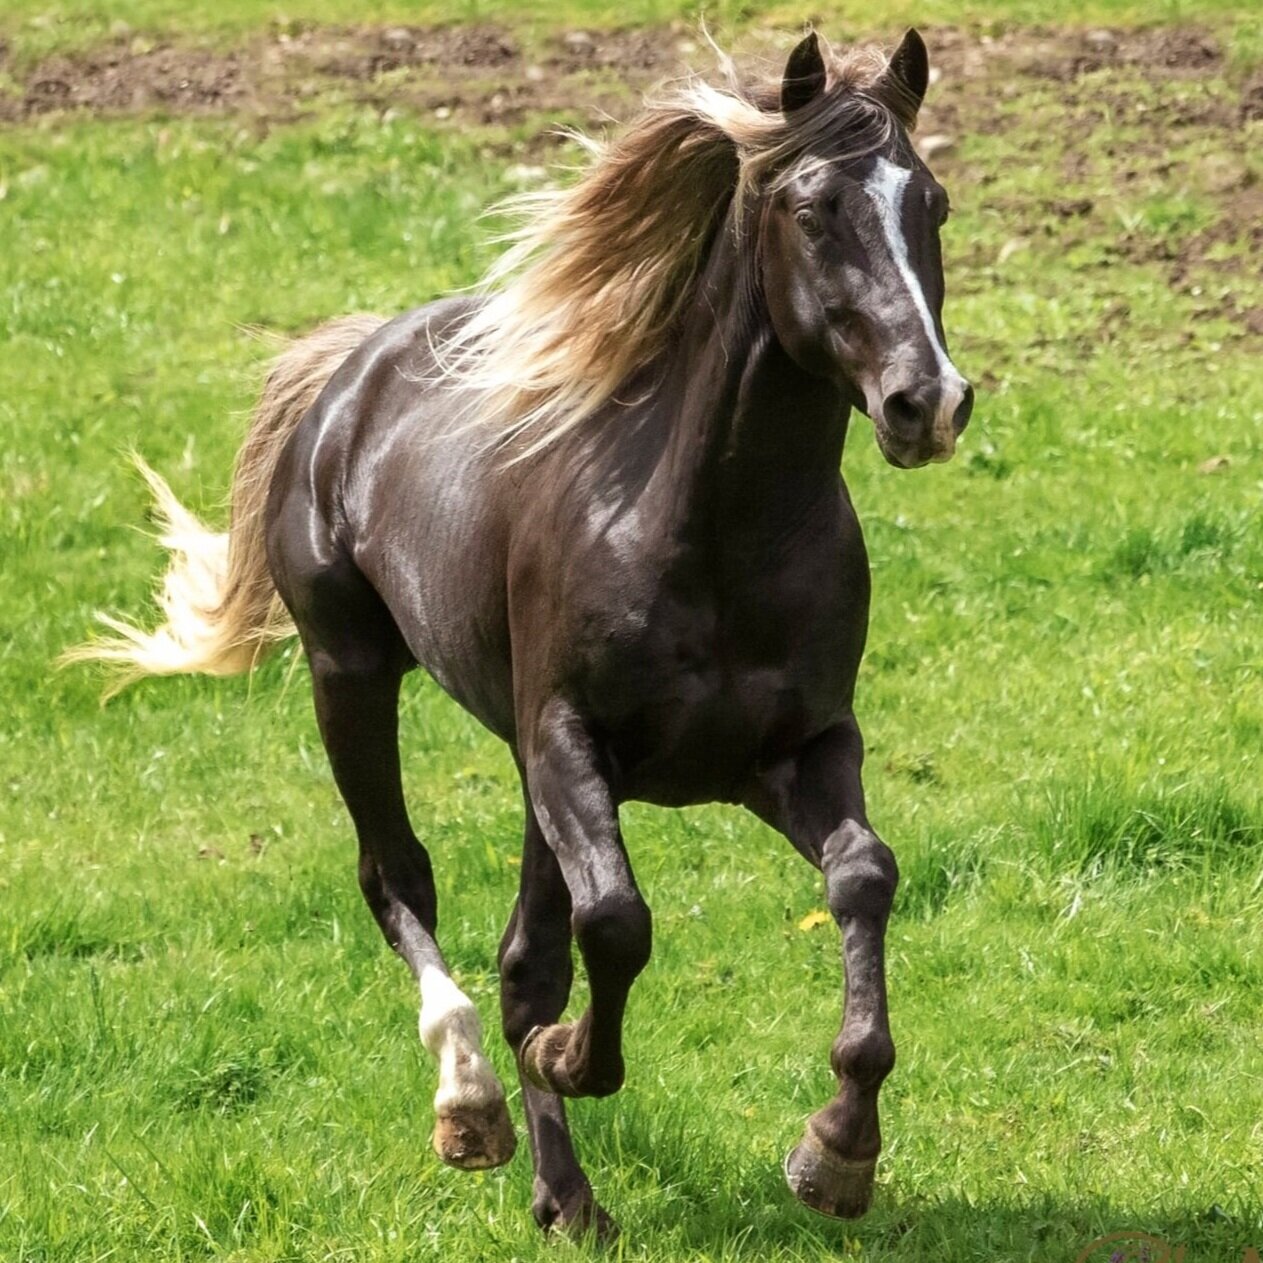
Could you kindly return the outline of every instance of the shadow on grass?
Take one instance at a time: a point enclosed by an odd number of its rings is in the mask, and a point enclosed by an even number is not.
[[[933,1200],[901,1199],[891,1191],[879,1189],[874,1207],[862,1221],[832,1221],[798,1206],[774,1170],[750,1194],[767,1199],[755,1214],[714,1201],[685,1213],[650,1214],[629,1230],[634,1243],[652,1247],[666,1236],[684,1257],[731,1260],[762,1260],[770,1258],[858,1257],[867,1260],[912,1260],[945,1263],[1027,1261],[1063,1263],[1255,1263],[1248,1249],[1263,1247],[1263,1226],[1258,1215],[1230,1214],[1217,1207],[1155,1215],[1103,1197],[1066,1200],[1028,1189],[1026,1201],[969,1201],[956,1195]]]
[[[946,1263],[1028,1261],[1063,1263],[1258,1263],[1246,1250],[1263,1248],[1263,1207],[1225,1199],[1225,1205],[1173,1205],[1155,1212],[1150,1188],[1137,1188],[1135,1198],[1064,1194],[1027,1185],[1011,1192],[999,1188],[983,1199],[971,1199],[954,1191],[932,1199],[880,1182],[870,1214],[857,1221],[835,1221],[806,1210],[790,1194],[777,1161],[724,1143],[708,1145],[691,1120],[628,1112],[608,1132],[588,1133],[596,1143],[587,1161],[604,1202],[623,1227],[627,1245],[652,1257],[717,1261],[848,1258]],[[620,1172],[619,1189],[606,1192],[602,1174]],[[885,1166],[885,1176],[899,1178],[898,1163]],[[1168,1201],[1174,1204],[1182,1194],[1174,1189]]]

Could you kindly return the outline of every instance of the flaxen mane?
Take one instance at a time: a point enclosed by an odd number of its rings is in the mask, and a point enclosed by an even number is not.
[[[826,91],[805,107],[785,115],[778,107],[778,85],[742,85],[725,57],[725,86],[690,80],[647,106],[640,118],[607,145],[580,138],[592,159],[580,181],[567,188],[523,195],[507,204],[522,225],[507,237],[510,247],[482,280],[480,307],[439,351],[443,372],[477,392],[476,423],[486,426],[496,442],[517,437],[516,456],[528,455],[576,427],[613,398],[621,385],[664,346],[692,290],[711,240],[734,198],[738,214],[755,195],[808,163],[856,157],[888,143],[895,123],[910,127],[914,118],[895,85],[882,79],[886,58],[867,49],[840,56],[825,49],[829,73]]]

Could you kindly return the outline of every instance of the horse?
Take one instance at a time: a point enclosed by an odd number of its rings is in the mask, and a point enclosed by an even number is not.
[[[387,942],[409,965],[420,989],[420,1039],[439,1064],[433,1145],[443,1162],[475,1170],[508,1162],[516,1136],[474,1006],[451,978],[438,944],[432,861],[411,827],[400,779],[397,713],[402,677],[417,665],[509,747],[521,782],[525,817],[519,888],[499,949],[502,1032],[515,1057],[534,1169],[533,1216],[542,1228],[609,1236],[617,1230],[574,1155],[564,1098],[611,1095],[623,1084],[622,1026],[630,989],[651,956],[652,925],[619,826],[620,803],[740,803],[778,831],[824,876],[828,906],[840,930],[845,986],[842,1026],[830,1053],[838,1094],[811,1117],[783,1169],[792,1192],[812,1210],[848,1219],[868,1210],[881,1143],[877,1092],[894,1064],[882,954],[898,865],[866,816],[854,690],[867,633],[870,575],[861,529],[839,469],[852,409],[868,415],[884,458],[904,470],[951,458],[974,397],[946,350],[940,234],[949,200],[908,139],[930,80],[926,44],[910,29],[889,58],[862,49],[839,54],[810,32],[769,84],[744,84],[728,60],[718,86],[698,77],[665,89],[628,128],[593,150],[578,182],[528,197],[521,226],[482,287],[399,316],[339,318],[287,347],[273,366],[234,469],[229,532],[214,533],[185,510],[159,476],[147,470],[171,555],[156,631],[106,617],[115,634],[72,654],[121,666],[124,675],[243,672],[296,631],[310,669],[318,728],[359,842],[358,882]],[[586,970],[590,1000],[578,1020],[563,1021],[573,981],[572,941]]]

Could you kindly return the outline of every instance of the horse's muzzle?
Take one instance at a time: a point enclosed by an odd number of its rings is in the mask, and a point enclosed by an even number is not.
[[[954,455],[957,438],[967,425],[973,411],[974,393],[971,385],[958,376],[942,378],[927,377],[885,395],[875,422],[876,435],[883,454],[890,463],[901,468],[914,468],[931,462],[944,463]]]

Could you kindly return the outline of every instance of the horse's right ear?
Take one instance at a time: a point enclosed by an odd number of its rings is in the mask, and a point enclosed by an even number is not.
[[[786,64],[781,91],[781,110],[786,113],[802,108],[816,98],[824,89],[826,81],[826,70],[817,35],[813,30],[793,49]]]
[[[891,57],[887,69],[878,80],[877,89],[884,89],[888,102],[909,130],[914,126],[928,87],[929,79],[929,58],[926,46],[918,31],[910,28]]]

